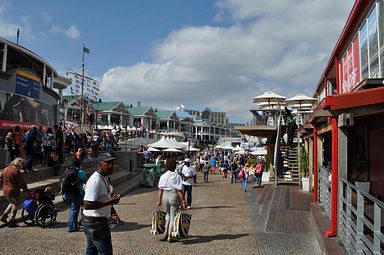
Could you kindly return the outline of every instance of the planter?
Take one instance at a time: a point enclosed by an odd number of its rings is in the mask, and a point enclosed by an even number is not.
[[[307,177],[302,177],[301,182],[302,180],[302,187],[303,191],[309,192],[310,191],[309,186],[309,178]]]
[[[361,182],[355,181],[355,185],[358,190],[361,190],[369,194],[370,188],[370,184],[372,184],[368,181],[369,182]]]
[[[269,182],[270,177],[270,173],[268,170],[267,172],[263,172],[262,177],[262,182]]]

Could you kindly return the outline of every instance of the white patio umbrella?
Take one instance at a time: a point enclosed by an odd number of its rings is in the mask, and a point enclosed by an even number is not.
[[[200,149],[191,147],[192,148],[187,149],[187,151],[193,152],[200,151]]]
[[[149,147],[147,151],[154,152],[159,152],[160,150],[153,147]]]
[[[260,149],[253,151],[249,154],[253,155],[262,156],[263,155],[267,155],[267,151],[264,149],[258,150]]]
[[[181,151],[175,148],[168,148],[164,150],[162,151],[164,152],[181,152]]]
[[[289,98],[285,100],[285,103],[289,105],[299,105],[298,109],[300,110],[304,105],[308,108],[308,104],[312,105],[313,106],[317,101],[317,99],[307,96],[303,94],[298,94],[293,97]]]
[[[273,103],[283,104],[286,98],[286,97],[273,93],[275,92],[268,91],[263,94],[255,97],[254,96],[253,102],[256,103],[268,103],[268,105],[271,105]]]
[[[242,151],[243,149],[238,145],[232,150],[235,151]]]

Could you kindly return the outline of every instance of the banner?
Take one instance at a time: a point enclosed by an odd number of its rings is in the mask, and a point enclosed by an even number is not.
[[[360,60],[359,49],[359,39],[357,36],[353,41],[344,55],[341,60],[340,65],[340,73],[341,89],[340,93],[347,93],[353,90],[360,82],[360,65],[359,58]]]

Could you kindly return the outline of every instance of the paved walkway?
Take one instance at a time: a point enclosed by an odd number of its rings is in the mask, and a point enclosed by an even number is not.
[[[193,208],[187,212],[192,214],[192,220],[189,237],[172,244],[158,242],[159,236],[150,235],[150,225],[152,214],[156,207],[157,189],[140,188],[124,196],[116,207],[121,218],[125,223],[114,228],[112,233],[113,245],[115,254],[279,254],[320,254],[317,241],[314,236],[309,217],[309,207],[310,195],[293,186],[279,186],[275,191],[270,184],[262,188],[249,188],[249,192],[242,192],[240,183],[233,184],[217,175],[210,175],[210,183],[202,183],[199,175],[198,184],[193,189]],[[84,232],[66,233],[66,219],[68,215],[68,210],[59,213],[58,223],[50,228],[42,229],[36,226],[10,229],[6,228],[0,229],[0,237],[1,243],[0,254],[83,254],[85,247],[85,237]],[[126,182],[125,186],[137,185],[138,178]]]

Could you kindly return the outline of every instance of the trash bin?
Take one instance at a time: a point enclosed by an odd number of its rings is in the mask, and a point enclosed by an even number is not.
[[[141,181],[142,186],[153,187],[155,187],[156,184],[161,175],[161,169],[156,164],[146,163],[148,164],[143,164],[143,168],[142,183]]]

